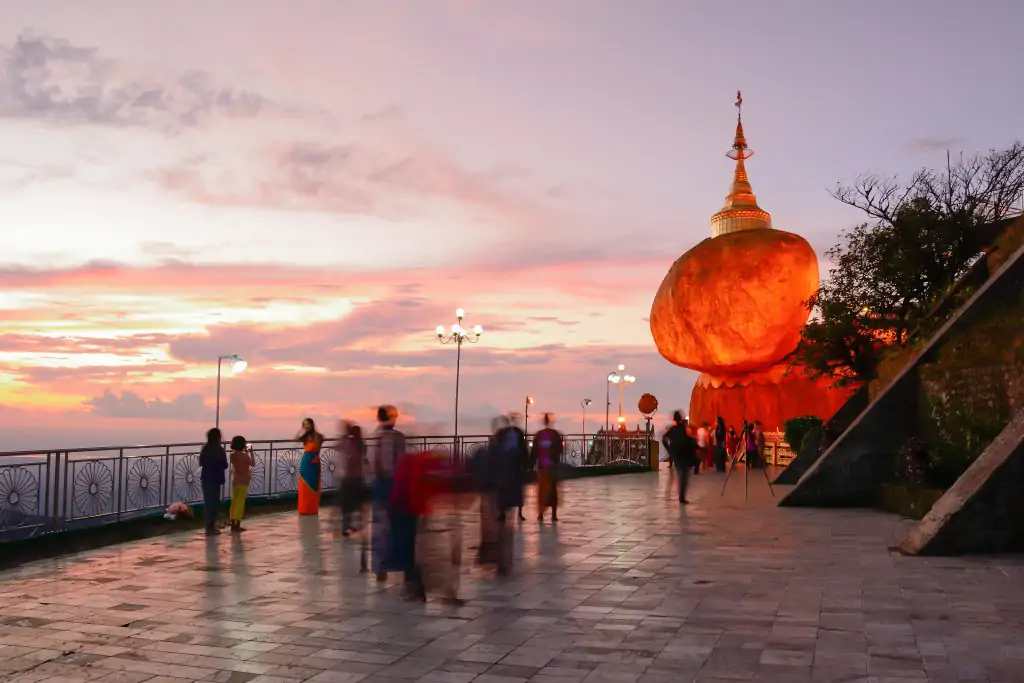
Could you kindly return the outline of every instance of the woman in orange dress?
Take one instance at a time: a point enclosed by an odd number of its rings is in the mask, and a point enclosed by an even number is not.
[[[314,421],[310,418],[306,418],[302,424],[302,428],[296,438],[302,443],[304,452],[298,470],[298,515],[318,515],[321,490],[321,479],[320,452],[324,438],[316,429]]]

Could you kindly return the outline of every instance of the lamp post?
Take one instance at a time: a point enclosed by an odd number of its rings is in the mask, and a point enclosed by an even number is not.
[[[528,437],[528,430],[529,408],[534,402],[533,397],[527,396],[525,400],[524,423],[524,436]]]
[[[247,366],[247,362],[237,355],[233,354],[234,355],[218,356],[217,377],[216,402],[215,427],[219,427],[219,416],[221,387],[222,363],[226,360],[231,361],[231,368],[233,373],[237,374],[245,370]]]
[[[439,341],[445,345],[454,343],[457,348],[456,381],[454,414],[454,430],[453,461],[459,456],[458,439],[458,420],[459,392],[461,365],[461,348],[464,343],[478,343],[483,332],[483,328],[479,325],[475,325],[472,329],[472,338],[470,332],[463,328],[461,324],[465,314],[464,309],[458,308],[456,312],[457,322],[451,326],[451,334],[446,337],[446,328],[442,325],[437,325],[436,332]]]
[[[613,384],[617,384],[620,382],[621,378],[618,373],[613,371],[607,376],[606,395],[606,425],[605,429],[606,433],[610,431],[610,386]]]
[[[623,393],[624,385],[635,383],[636,379],[634,376],[626,374],[620,374],[620,380],[616,382],[619,386],[619,400],[618,421],[620,424],[624,424],[623,408]],[[625,366],[621,364],[618,367],[619,374],[624,372]]]
[[[583,412],[582,423],[582,432],[584,447],[585,449],[586,439],[586,408],[592,403],[591,399],[587,398],[583,398],[581,402],[581,407]]]

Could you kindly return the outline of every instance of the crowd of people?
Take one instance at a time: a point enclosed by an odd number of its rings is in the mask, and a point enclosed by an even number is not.
[[[744,421],[739,434],[733,426],[727,428],[723,417],[719,416],[713,428],[707,422],[694,429],[679,410],[673,413],[673,423],[666,431],[662,440],[669,464],[678,478],[678,499],[681,504],[689,504],[686,495],[691,476],[713,467],[717,472],[725,472],[730,457],[737,461],[741,456],[748,468],[762,468],[765,464],[766,439],[760,421]]]
[[[500,415],[493,420],[490,440],[463,459],[430,451],[409,452],[404,434],[397,428],[398,410],[388,404],[377,409],[377,429],[369,445],[355,422],[342,421],[339,449],[344,467],[339,489],[341,515],[338,536],[360,540],[360,571],[374,573],[378,581],[385,582],[389,573],[402,573],[406,599],[423,601],[430,592],[445,601],[458,602],[458,580],[462,557],[462,511],[479,502],[480,522],[477,563],[505,577],[512,569],[513,519],[523,520],[524,487],[535,470],[538,484],[537,513],[541,522],[549,510],[552,523],[558,520],[558,482],[564,447],[564,436],[555,429],[552,415],[544,414],[544,427],[529,439],[515,423],[515,415]],[[218,536],[217,518],[221,492],[230,469],[231,483],[230,532],[241,533],[246,495],[256,461],[243,436],[233,437],[228,455],[219,428],[210,429],[200,455],[206,535]],[[309,417],[295,438],[304,448],[297,472],[298,514],[311,515],[319,513],[321,489],[320,451],[325,440]]]

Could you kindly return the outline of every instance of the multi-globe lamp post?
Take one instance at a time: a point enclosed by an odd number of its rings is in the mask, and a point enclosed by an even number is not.
[[[230,361],[232,373],[237,374],[243,372],[247,366],[247,362],[236,354],[232,355],[218,356],[217,371],[216,404],[215,413],[215,427],[219,427],[220,400],[221,390],[222,364],[225,361]]]
[[[624,374],[625,366],[620,364],[617,371],[613,371],[607,376],[606,395],[606,432],[610,430],[610,388],[613,383],[619,386],[619,398],[618,423],[623,425],[625,419],[622,412],[623,398],[623,390],[624,384],[631,384],[636,382],[635,376]]]
[[[457,322],[451,326],[449,335],[444,325],[438,325],[436,329],[437,338],[443,345],[455,344],[457,348],[456,378],[454,416],[454,431],[453,458],[457,459],[459,455],[458,438],[459,393],[461,365],[461,350],[463,343],[478,343],[483,332],[482,326],[475,325],[470,332],[461,325],[466,312],[459,307],[456,311]]]

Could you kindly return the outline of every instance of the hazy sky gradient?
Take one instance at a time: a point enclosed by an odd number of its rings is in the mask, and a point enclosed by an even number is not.
[[[1022,78],[1015,64],[1024,4],[1015,1],[715,2],[582,0],[383,2],[221,0],[216,3],[7,0],[0,7],[0,193],[4,246],[0,259],[0,449],[198,438],[211,421],[217,354],[243,353],[252,363],[246,374],[224,380],[224,428],[255,438],[289,435],[303,415],[368,418],[375,402],[398,402],[423,431],[449,428],[455,349],[439,347],[431,331],[461,305],[488,333],[463,356],[463,426],[477,432],[495,411],[520,409],[528,392],[568,430],[579,431],[580,398],[594,398],[590,419],[603,412],[604,375],[621,361],[640,379],[626,394],[632,424],[639,393],[656,393],[665,413],[687,404],[695,373],[671,366],[656,355],[646,320],[652,298],[671,261],[702,239],[729,186],[735,91],[743,89],[752,186],[777,228],[804,234],[821,254],[859,216],[830,198],[826,190],[867,170],[900,173],[944,162],[946,153],[1006,146],[1021,135]]]

